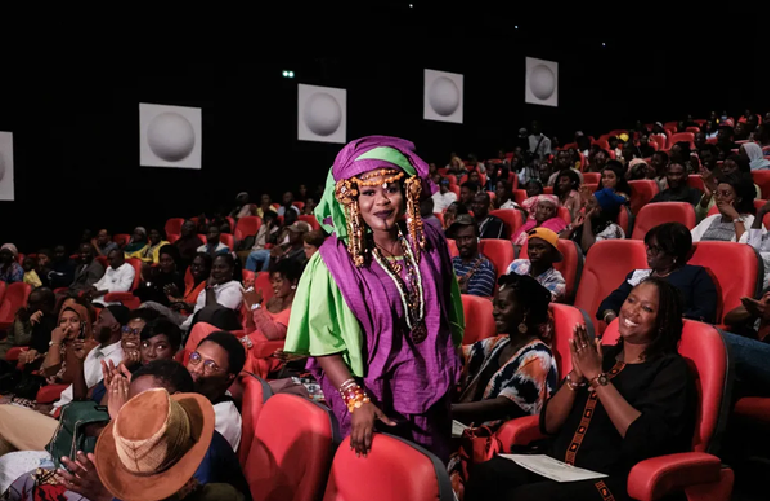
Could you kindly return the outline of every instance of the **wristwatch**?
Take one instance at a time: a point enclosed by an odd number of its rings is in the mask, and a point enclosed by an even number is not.
[[[609,384],[609,379],[606,373],[600,373],[589,381],[590,388],[595,388],[599,386],[605,386]]]

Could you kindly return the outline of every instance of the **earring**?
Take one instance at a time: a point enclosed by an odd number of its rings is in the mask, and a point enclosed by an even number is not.
[[[519,332],[522,334],[526,334],[528,330],[528,328],[526,324],[525,324],[523,320],[519,325],[518,328]]]
[[[291,288],[292,290],[296,290],[297,286],[296,285],[292,285]]]

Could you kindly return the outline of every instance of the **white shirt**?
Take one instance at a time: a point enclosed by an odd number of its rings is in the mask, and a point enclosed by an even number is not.
[[[111,266],[106,269],[105,273],[99,281],[95,284],[96,290],[106,290],[110,292],[126,292],[131,290],[135,276],[135,270],[132,264],[124,263],[116,269]]]
[[[434,213],[438,213],[442,212],[448,208],[452,203],[457,201],[457,195],[453,192],[449,191],[443,194],[439,191],[432,195],[434,206]]]
[[[225,252],[229,251],[229,247],[223,243],[219,241],[215,249],[215,253]],[[202,245],[197,248],[197,252],[209,253],[207,252],[209,252],[207,244],[203,244],[205,245]]]
[[[540,135],[531,134],[528,139],[529,139],[529,148],[531,153],[536,153],[541,159],[548,155],[552,153],[551,148],[551,142],[548,137],[541,133]]]
[[[280,206],[277,212],[278,216],[282,216],[281,217],[285,215],[285,208],[284,206]],[[295,212],[298,216],[300,213],[299,209],[295,206],[292,205],[291,207]]]
[[[217,304],[230,309],[237,310],[241,307],[242,299],[241,284],[237,281],[233,280],[214,287],[216,300]],[[198,311],[206,306],[206,288],[199,293],[193,312],[181,326],[182,329],[187,330],[191,325],[193,317]]]
[[[215,430],[219,432],[227,441],[236,453],[241,440],[242,428],[242,418],[233,401],[226,401],[213,405],[215,413]]]
[[[123,360],[124,356],[120,340],[103,348],[97,346],[89,352],[84,361],[84,377],[87,388],[91,388],[98,384],[102,379],[102,375],[101,360],[107,361],[112,360],[116,366]],[[73,386],[69,385],[62,393],[59,400],[54,405],[53,410],[69,403],[73,400]]]

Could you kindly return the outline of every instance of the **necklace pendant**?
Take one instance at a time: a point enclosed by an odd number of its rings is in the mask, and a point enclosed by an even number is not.
[[[401,263],[399,262],[396,262],[392,263],[393,272],[398,275],[401,273],[403,268]]]
[[[427,328],[424,321],[420,321],[416,326],[414,326],[411,332],[411,337],[414,343],[418,344],[424,341],[427,337]]]

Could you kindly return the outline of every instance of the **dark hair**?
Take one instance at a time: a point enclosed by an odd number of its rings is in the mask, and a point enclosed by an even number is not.
[[[677,266],[683,266],[686,262],[690,254],[692,247],[692,239],[690,231],[687,227],[680,223],[676,222],[668,222],[656,226],[650,229],[644,237],[644,242],[649,246],[654,239],[658,246],[666,255],[675,257]]]
[[[152,322],[156,320],[160,317],[160,313],[156,309],[146,308],[139,308],[132,311],[130,316],[129,321],[137,319],[142,320],[148,323]]]
[[[666,353],[676,353],[682,336],[683,324],[683,300],[681,291],[663,278],[649,276],[636,287],[646,283],[655,285],[658,292],[658,312],[652,330],[650,342],[644,352],[644,356],[647,360]]]
[[[129,322],[131,318],[131,310],[125,306],[121,304],[122,305],[112,305],[105,308],[112,314],[115,319],[121,326],[125,326]]]
[[[726,158],[725,161],[729,160],[735,162],[737,166],[739,172],[743,174],[751,173],[750,165],[748,157],[733,153]]]
[[[658,155],[660,156],[663,162],[667,164],[669,161],[669,156],[665,151],[659,150],[658,151],[654,151],[651,156]]]
[[[615,193],[619,192],[631,196],[632,190],[625,177],[625,170],[622,163],[616,160],[608,160],[602,171],[610,170],[613,171],[616,177],[616,183],[614,189]],[[599,190],[603,186],[600,179]]]
[[[180,259],[180,255],[178,249],[175,245],[172,244],[162,245],[158,255],[160,256],[164,254],[169,255],[176,264]]]
[[[521,275],[511,274],[501,276],[498,280],[499,292],[511,290],[514,294],[517,301],[521,302],[526,309],[526,322],[529,332],[541,332],[541,326],[548,322],[548,308],[552,298],[552,294],[535,279],[528,275]]]
[[[715,159],[718,155],[718,149],[715,145],[711,144],[703,144],[705,145],[701,145],[698,149],[698,154],[702,153],[704,151],[709,151]]]
[[[563,195],[567,195],[571,190],[575,190],[579,189],[580,185],[580,179],[578,173],[571,169],[564,169],[559,172],[556,178],[556,182],[553,188],[553,194],[561,200]],[[562,176],[567,176],[570,181],[570,185],[568,189],[567,193],[562,193],[561,190],[559,180]]]
[[[163,360],[159,359],[140,366],[132,375],[132,381],[144,376],[148,376],[153,377],[163,382],[167,387],[168,393],[189,393],[194,391],[194,383],[192,377],[187,369],[181,364],[174,360]]]
[[[212,265],[212,259],[210,255],[208,253],[204,252],[197,252],[193,258],[193,260],[198,257],[200,257],[204,262],[204,266],[209,270],[211,269]]]
[[[222,347],[228,354],[228,373],[237,376],[242,370],[246,360],[246,352],[244,347],[235,335],[229,332],[223,331],[215,331],[199,342],[198,347],[207,342],[215,343]]]
[[[465,204],[458,202],[452,202],[449,207],[454,207],[458,216],[460,215],[464,215],[468,214],[468,210]]]
[[[296,259],[288,259],[284,258],[279,260],[269,267],[269,273],[278,273],[291,282],[298,282],[302,274],[304,266]]]
[[[170,346],[174,352],[179,350],[181,343],[181,330],[175,323],[165,317],[160,317],[155,320],[147,323],[140,334],[140,341],[143,342],[157,335],[165,335],[168,339]]]
[[[326,236],[325,232],[321,229],[316,229],[308,232],[303,235],[303,241],[308,244],[317,247],[321,246],[325,240]]]
[[[466,188],[473,193],[476,193],[478,190],[478,186],[477,184],[472,182],[467,181],[460,186]]]
[[[729,175],[721,175],[718,177],[717,184],[728,184],[733,187],[736,195],[735,209],[740,214],[756,214],[756,209],[753,201],[756,193],[753,180],[750,174],[737,173]]]
[[[220,258],[224,259],[227,265],[234,269],[235,267],[235,262],[233,256],[229,253],[220,253],[222,254],[217,254],[214,259],[216,259]],[[213,266],[213,261],[212,264]]]
[[[525,192],[527,187],[531,184],[535,184],[538,188],[539,189],[539,193],[537,194],[543,194],[544,191],[543,184],[539,179],[533,178],[528,180],[528,181],[525,185]]]

